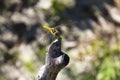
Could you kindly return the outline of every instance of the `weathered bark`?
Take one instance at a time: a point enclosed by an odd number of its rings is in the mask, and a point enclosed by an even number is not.
[[[51,45],[49,48],[49,50],[46,56],[46,61],[44,66],[42,66],[38,74],[38,80],[55,80],[57,75],[61,69],[65,67],[69,62],[69,56],[61,51],[61,38],[57,38]]]

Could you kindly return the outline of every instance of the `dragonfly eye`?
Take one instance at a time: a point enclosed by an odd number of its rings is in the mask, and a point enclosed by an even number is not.
[[[54,29],[50,30],[54,33],[57,31]]]
[[[51,28],[47,26],[43,26],[43,28],[44,28],[51,32],[54,36],[58,36],[59,34],[58,30],[54,28]]]

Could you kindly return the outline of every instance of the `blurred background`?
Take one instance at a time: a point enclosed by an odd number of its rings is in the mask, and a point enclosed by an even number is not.
[[[48,25],[52,27],[59,26],[58,28],[62,35],[63,40],[62,44],[62,48],[70,57],[70,62],[67,67],[62,70],[57,77],[57,80],[120,80],[120,0],[0,0],[0,80],[37,80],[37,74],[40,68],[45,62],[45,55],[48,49],[50,42],[53,38],[51,34],[47,31],[41,28],[42,25]]]

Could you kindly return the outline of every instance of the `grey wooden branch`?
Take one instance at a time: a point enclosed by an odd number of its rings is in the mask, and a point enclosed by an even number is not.
[[[61,69],[65,67],[69,62],[69,56],[61,51],[61,42],[62,42],[60,37],[58,38],[50,45],[48,53],[46,55],[46,61],[44,66],[42,66],[38,74],[38,80],[55,80],[57,76],[57,75]]]

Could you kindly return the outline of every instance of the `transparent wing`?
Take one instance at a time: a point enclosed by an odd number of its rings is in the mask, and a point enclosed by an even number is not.
[[[44,46],[45,45],[46,46],[49,42],[50,44],[50,42],[53,37],[51,33],[47,30],[43,29],[40,25],[40,27],[41,28],[37,29],[37,33],[36,36],[37,40],[39,43],[39,44]]]

